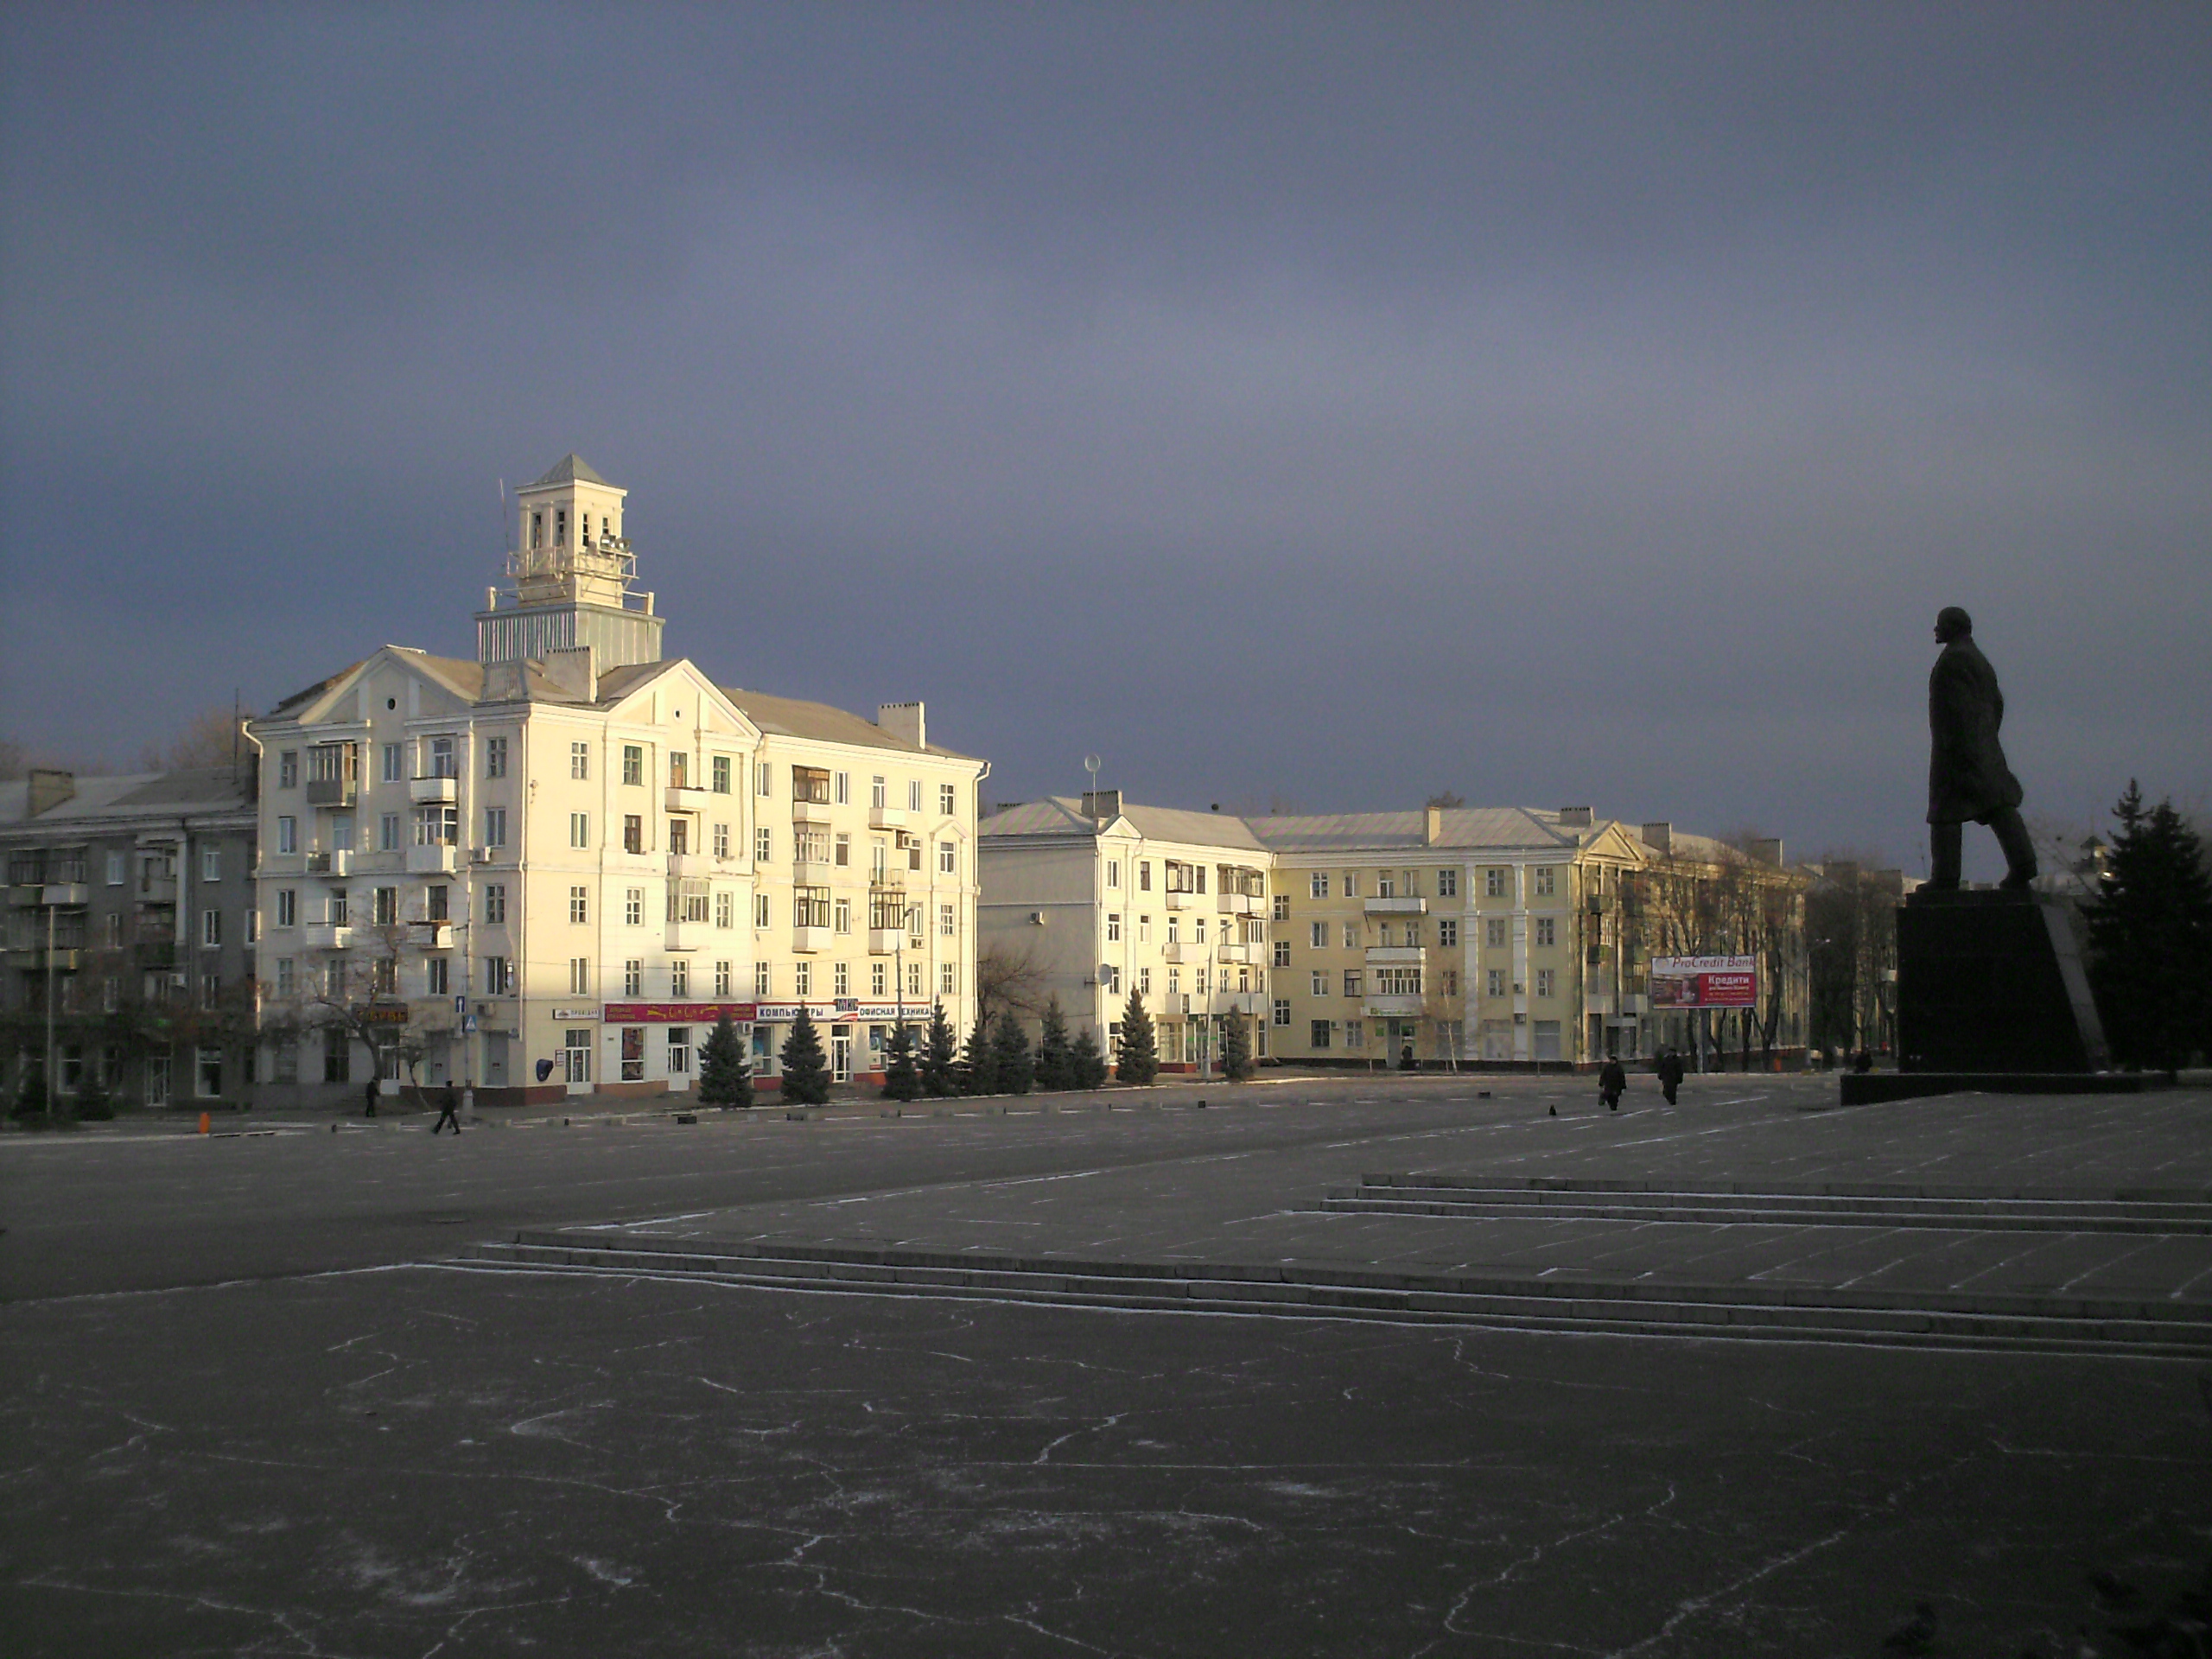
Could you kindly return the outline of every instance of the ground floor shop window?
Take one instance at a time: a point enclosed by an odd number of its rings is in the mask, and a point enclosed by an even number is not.
[[[323,1036],[323,1080],[327,1083],[342,1083],[349,1081],[351,1074],[350,1058],[351,1045],[349,1033],[345,1027],[334,1026],[326,1028]]]
[[[643,1080],[645,1074],[645,1028],[639,1026],[620,1028],[620,1078],[626,1082]]]
[[[223,1074],[223,1052],[218,1047],[200,1047],[196,1052],[195,1082],[197,1096],[201,1098],[219,1097],[222,1093]]]
[[[564,1041],[565,1080],[572,1084],[590,1083],[593,1032],[588,1028],[570,1028],[566,1031]]]
[[[290,1039],[281,1039],[271,1045],[270,1070],[272,1082],[279,1084],[297,1084],[299,1071],[297,1044]]]
[[[1538,1061],[1556,1061],[1561,1058],[1561,1035],[1560,1020],[1540,1020],[1534,1021],[1534,1058]]]
[[[752,1069],[757,1076],[773,1076],[776,1071],[777,1043],[777,1027],[757,1023],[752,1029]]]
[[[691,1046],[691,1028],[687,1027],[669,1027],[666,1033],[667,1074],[671,1077],[688,1076],[690,1071]]]

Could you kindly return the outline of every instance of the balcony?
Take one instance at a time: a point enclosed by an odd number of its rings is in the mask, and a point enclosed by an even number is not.
[[[334,809],[352,808],[358,800],[357,779],[309,779],[305,785],[307,802],[310,806]]]
[[[1169,891],[1164,894],[1166,907],[1170,910],[1184,910],[1194,907],[1198,902],[1201,896],[1187,891]]]
[[[41,944],[35,947],[32,955],[33,963],[40,971],[50,968],[56,971],[75,972],[82,964],[86,953],[79,946],[58,945],[49,948]]]
[[[453,804],[458,801],[458,779],[447,774],[413,778],[410,783],[410,800],[417,804]]]
[[[458,867],[458,850],[453,844],[411,845],[406,849],[404,868],[410,874],[453,874]]]
[[[812,954],[825,951],[832,948],[832,935],[830,928],[814,926],[794,926],[792,949],[798,953]]]
[[[894,955],[903,948],[906,935],[903,928],[872,929],[868,930],[868,952],[873,955]]]
[[[342,879],[352,873],[353,855],[352,849],[335,849],[331,851],[311,852],[306,856],[307,874]],[[169,885],[174,888],[174,880]]]
[[[706,809],[708,791],[703,788],[681,785],[669,785],[664,791],[664,810],[672,812],[682,812],[696,815]]]
[[[791,818],[793,823],[827,825],[831,823],[832,809],[826,800],[794,799],[791,807]]]
[[[42,902],[43,884],[12,885],[8,890],[8,903],[14,907],[35,907]]]
[[[176,902],[178,887],[177,879],[173,875],[142,876],[137,884],[136,900],[142,905],[173,905]]]
[[[1419,1018],[1423,1011],[1425,999],[1417,995],[1377,995],[1367,996],[1363,1005],[1363,1016],[1376,1018]]]
[[[868,821],[871,828],[880,830],[899,830],[906,827],[909,816],[904,809],[888,805],[871,806]]]
[[[141,938],[133,944],[133,956],[136,965],[142,969],[169,969],[175,968],[177,959],[177,947],[174,938]]]
[[[306,949],[322,950],[342,950],[353,947],[353,929],[346,924],[308,924],[302,930],[303,943]]]
[[[1216,954],[1217,961],[1226,963],[1249,963],[1255,960],[1255,947],[1243,943],[1227,943],[1217,945]]]
[[[671,880],[704,879],[712,874],[714,861],[708,855],[692,852],[671,853],[667,856],[667,874]]]
[[[1364,902],[1364,912],[1370,916],[1402,914],[1420,915],[1427,913],[1427,899],[1419,897],[1369,897]]]
[[[1371,966],[1424,966],[1426,963],[1426,947],[1374,946],[1367,948],[1364,954],[1366,963]]]
[[[1220,913],[1243,916],[1255,916],[1265,913],[1266,899],[1249,894],[1224,893],[1218,895],[1217,907]]]
[[[826,861],[808,859],[796,861],[791,867],[793,885],[800,887],[825,887],[830,885],[836,872],[834,867]]]
[[[706,944],[709,925],[703,921],[680,920],[667,922],[666,926],[666,949],[671,952],[686,953],[702,949]]]
[[[1189,960],[1202,960],[1204,954],[1202,947],[1193,956],[1186,957],[1185,945],[1179,940],[1169,940],[1160,946],[1162,960],[1168,963],[1179,963]]]
[[[441,921],[420,924],[415,928],[416,940],[420,949],[428,951],[444,951],[453,949],[454,931],[451,922]]]
[[[83,906],[88,902],[88,889],[86,884],[79,882],[46,883],[40,890],[39,902],[45,906]]]

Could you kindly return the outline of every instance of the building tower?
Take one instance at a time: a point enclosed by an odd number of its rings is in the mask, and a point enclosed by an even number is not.
[[[487,607],[476,614],[480,662],[489,664],[544,658],[556,651],[589,647],[596,670],[661,660],[663,619],[654,613],[652,592],[635,590],[635,557],[621,529],[625,490],[610,485],[572,452],[537,480],[517,491],[517,531],[505,563],[512,589],[487,588]]]

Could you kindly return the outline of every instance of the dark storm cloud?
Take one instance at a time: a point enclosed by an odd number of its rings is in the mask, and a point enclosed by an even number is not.
[[[1448,783],[1465,793],[1912,853],[1929,618],[1967,602],[2006,681],[2031,808],[2087,821],[2126,779],[2210,801],[2208,528],[2212,29],[2201,9],[14,9],[6,21],[3,400],[10,727],[118,755],[181,705],[275,696],[388,638],[455,652],[500,546],[495,491],[574,447],[632,492],[632,524],[680,649],[732,681],[850,703],[925,695],[937,735],[996,760],[995,796],[1078,786],[1088,748],[1129,789],[1170,802],[1396,806]]]

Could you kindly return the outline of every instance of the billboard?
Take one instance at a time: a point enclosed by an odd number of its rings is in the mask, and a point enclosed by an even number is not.
[[[1653,1009],[1751,1008],[1757,1007],[1757,958],[1751,957],[1653,957],[1649,965],[1649,997]]]

